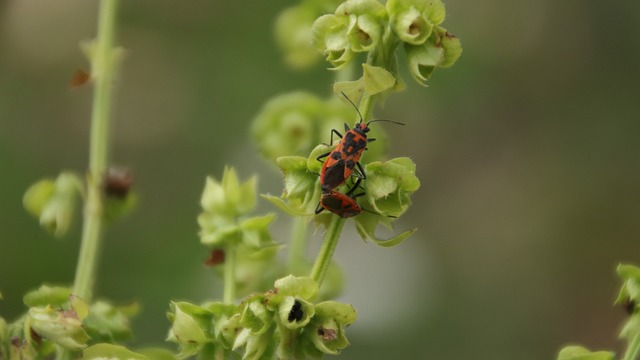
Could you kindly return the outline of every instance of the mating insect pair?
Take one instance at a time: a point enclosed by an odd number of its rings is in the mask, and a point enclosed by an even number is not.
[[[357,203],[355,199],[365,193],[353,194],[360,184],[362,180],[366,179],[366,174],[359,161],[368,143],[375,141],[375,138],[367,138],[367,134],[370,130],[369,124],[381,121],[402,125],[403,123],[387,120],[373,120],[365,123],[359,109],[343,92],[342,95],[354,106],[361,120],[351,128],[345,123],[345,132],[344,136],[334,129],[331,132],[331,145],[335,133],[341,139],[335,149],[317,157],[317,161],[324,162],[320,174],[320,180],[322,191],[322,196],[319,204],[315,211],[316,215],[326,209],[343,218],[351,217],[357,215],[363,210]],[[345,183],[352,174],[357,179],[353,187],[345,195],[334,189]]]

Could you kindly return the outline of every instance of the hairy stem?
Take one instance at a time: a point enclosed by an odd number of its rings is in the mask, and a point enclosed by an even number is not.
[[[107,165],[109,124],[111,96],[114,70],[114,38],[117,0],[100,0],[99,19],[97,40],[92,59],[92,75],[95,85],[91,123],[90,146],[90,155],[87,196],[84,211],[84,218],[81,245],[74,283],[74,294],[84,299],[87,303],[90,302],[94,283],[101,236],[103,211],[102,180]]]
[[[334,252],[340,237],[341,232],[344,226],[345,220],[334,216],[326,231],[322,246],[311,272],[310,277],[320,285],[322,282],[329,266]]]

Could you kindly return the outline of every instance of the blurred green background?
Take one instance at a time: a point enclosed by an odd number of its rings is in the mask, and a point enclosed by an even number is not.
[[[453,69],[437,70],[426,88],[416,86],[407,74],[408,91],[391,96],[376,116],[406,122],[406,127],[389,127],[391,156],[410,156],[416,161],[422,185],[408,214],[397,223],[399,231],[418,226],[419,232],[397,248],[383,249],[363,242],[349,229],[339,245],[336,257],[347,275],[347,286],[340,300],[354,304],[360,317],[347,333],[353,345],[343,352],[344,359],[553,359],[561,346],[569,342],[623,351],[616,337],[625,313],[612,305],[619,285],[613,269],[620,260],[640,264],[640,90],[640,3],[629,1],[448,1],[445,27],[462,39],[464,53]],[[124,0],[119,13],[118,41],[127,51],[116,88],[111,162],[134,168],[140,202],[136,211],[107,230],[96,295],[124,302],[137,299],[144,309],[133,323],[137,345],[162,344],[170,323],[164,318],[170,299],[188,299],[196,303],[218,295],[219,280],[201,265],[207,252],[198,242],[196,217],[206,174],[220,178],[224,164],[236,165],[242,178],[258,173],[260,192],[281,193],[281,175],[260,158],[246,131],[252,118],[271,96],[302,88],[328,97],[333,76],[321,61],[312,71],[298,72],[287,69],[273,38],[273,23],[278,13],[296,2],[276,1],[208,1]],[[2,0],[0,8],[0,287],[5,299],[0,302],[0,315],[11,320],[23,311],[22,293],[43,283],[71,283],[79,244],[79,217],[67,239],[53,240],[22,208],[21,197],[29,184],[67,168],[83,172],[87,166],[91,87],[68,89],[69,78],[78,67],[89,68],[77,44],[94,36],[98,2],[78,0]],[[288,220],[282,213],[273,229],[277,241],[287,240]],[[259,211],[278,211],[262,200]]]

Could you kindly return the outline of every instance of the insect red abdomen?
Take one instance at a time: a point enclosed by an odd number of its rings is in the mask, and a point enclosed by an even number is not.
[[[346,195],[336,191],[331,191],[322,194],[320,205],[325,209],[343,218],[353,217],[361,213],[362,210],[355,200],[355,198],[350,197]]]

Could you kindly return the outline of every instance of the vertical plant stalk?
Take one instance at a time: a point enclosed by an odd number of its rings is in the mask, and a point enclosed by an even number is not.
[[[85,302],[90,303],[95,279],[102,232],[103,218],[102,178],[107,166],[110,111],[111,95],[115,64],[114,43],[117,4],[119,0],[101,0],[99,10],[99,16],[97,40],[91,58],[92,78],[95,84],[91,123],[89,172],[87,178],[87,197],[85,201],[82,237],[78,263],[77,265],[73,290],[74,294],[82,298]]]
[[[301,273],[305,267],[305,254],[307,246],[307,223],[305,217],[294,217],[291,226],[291,236],[290,247],[288,255],[287,265],[289,272],[295,275],[301,275]]]
[[[340,235],[345,223],[345,219],[336,216],[333,218],[326,231],[322,246],[319,253],[310,275],[311,278],[320,285],[322,282],[332,259],[333,254],[339,241]]]
[[[236,267],[237,253],[235,244],[232,244],[225,247],[224,264],[224,281],[223,298],[223,302],[227,304],[233,304],[235,300],[236,296]]]
[[[622,360],[635,360],[637,359],[639,354],[640,354],[640,333],[635,335],[629,343],[627,347],[627,349]]]

